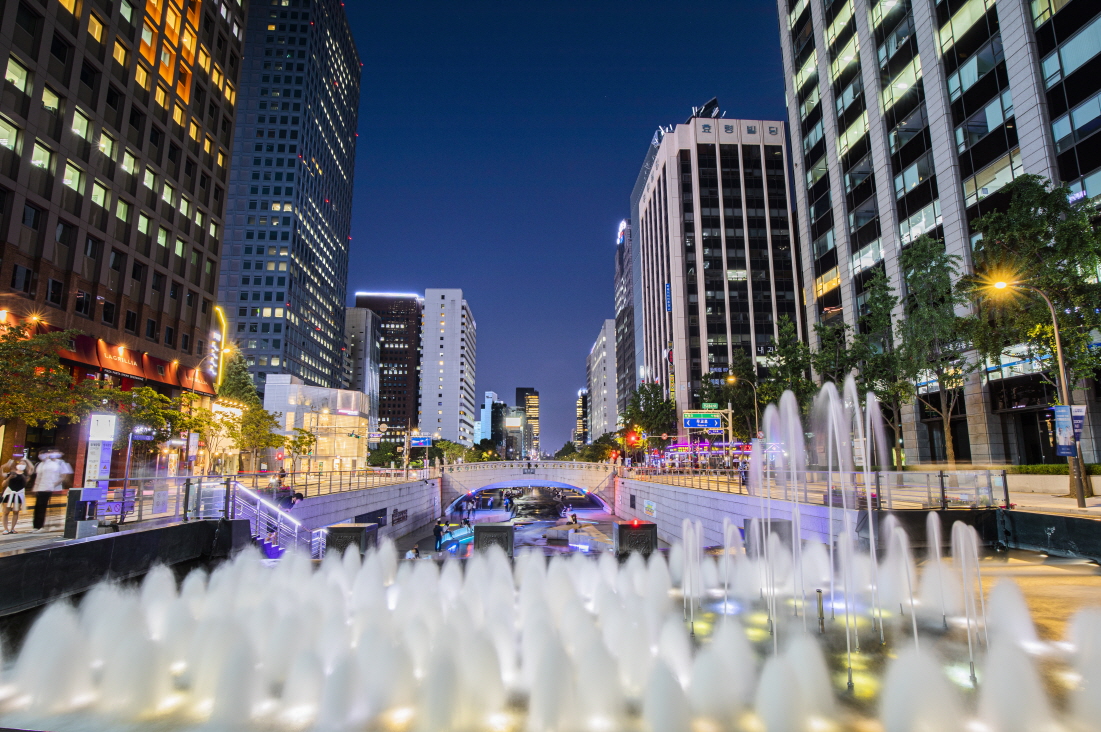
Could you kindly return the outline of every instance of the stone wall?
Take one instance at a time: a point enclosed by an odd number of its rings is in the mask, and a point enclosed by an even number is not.
[[[422,480],[414,480],[404,483],[329,494],[311,495],[293,509],[291,516],[310,530],[355,520],[356,516],[386,509],[386,526],[380,527],[379,537],[398,538],[432,523],[441,514],[440,483],[438,478]]]
[[[659,539],[671,543],[680,541],[682,536],[682,521],[686,518],[701,522],[704,532],[704,545],[719,546],[723,542],[722,529],[724,516],[728,516],[736,527],[742,528],[747,525],[747,519],[769,516],[777,520],[792,520],[792,504],[788,501],[761,499],[748,495],[683,487],[631,479],[621,478],[616,480],[615,497],[615,514],[625,520],[638,519],[657,523]],[[800,514],[803,540],[828,543],[830,508],[824,505],[796,504]],[[833,511],[834,531],[835,536],[842,528],[842,509],[836,507]],[[653,502],[655,516],[649,516],[645,511],[646,500]],[[859,517],[855,511],[851,511],[854,527]],[[631,509],[631,495],[635,500],[635,507]]]

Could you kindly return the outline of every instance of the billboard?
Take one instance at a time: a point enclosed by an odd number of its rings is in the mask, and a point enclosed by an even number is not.
[[[432,438],[428,436],[414,436],[410,438],[410,447],[414,448],[421,447],[431,447],[432,443]]]
[[[506,417],[504,420],[504,424],[506,429],[518,429],[522,428],[523,424],[523,417]]]

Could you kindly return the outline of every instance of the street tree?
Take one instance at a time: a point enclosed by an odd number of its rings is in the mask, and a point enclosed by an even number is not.
[[[810,376],[811,362],[811,353],[809,347],[799,336],[795,323],[785,314],[779,319],[777,335],[773,337],[772,349],[767,358],[767,371],[759,381],[758,394],[761,404],[778,403],[783,392],[789,390],[793,392],[802,409],[806,410],[817,388]]]
[[[744,349],[735,346],[728,373],[722,379],[705,379],[701,385],[700,403],[716,403],[719,409],[733,409],[733,431],[735,438],[745,440],[755,436],[757,428],[757,419],[760,411],[759,406],[755,404],[756,398],[754,388],[757,384],[756,370],[750,357]]]
[[[401,463],[401,457],[397,450],[397,445],[392,442],[382,442],[374,449],[370,451],[368,458],[368,464],[373,467],[388,467],[393,463]]]
[[[638,425],[648,435],[647,442],[648,446],[664,447],[666,441],[661,438],[661,434],[673,434],[677,432],[676,409],[673,401],[667,397],[665,390],[660,383],[641,383],[631,396],[624,415],[624,425]]]
[[[311,455],[315,449],[317,444],[317,435],[308,429],[299,427],[293,429],[292,434],[284,437],[284,446],[287,454],[290,458],[292,462],[292,472],[297,472],[298,460],[305,456]]]
[[[100,382],[94,379],[74,380],[69,370],[60,363],[59,351],[70,347],[68,342],[79,333],[73,330],[48,333],[32,333],[33,329],[25,325],[0,326],[0,421],[21,420],[29,426],[52,429],[62,420],[79,419],[115,396],[113,391],[102,389]]]
[[[232,400],[244,404],[260,403],[260,399],[251,374],[248,370],[245,358],[240,351],[234,351],[225,365],[225,373],[218,389],[218,397]]]
[[[974,222],[973,227],[981,236],[973,255],[980,286],[999,280],[1027,284],[1042,290],[1051,300],[1057,315],[1069,385],[1101,372],[1101,349],[1091,347],[1101,326],[1101,280],[1101,228],[1093,224],[1094,208],[1086,200],[1070,204],[1068,187],[1056,187],[1037,175],[1022,175],[1005,188],[1011,199],[1005,211],[992,212]],[[984,286],[977,290],[981,326],[975,331],[975,344],[987,359],[996,364],[1015,347],[1025,346],[1028,355],[1054,365],[1054,333],[1050,311],[1039,296],[1026,290],[1009,291],[1003,297],[988,297],[990,290]],[[1050,367],[1044,375],[1054,384]]]
[[[258,452],[265,449],[280,447],[284,442],[284,436],[276,432],[279,427],[279,414],[269,412],[262,407],[258,400],[244,408],[239,419],[229,420],[226,425],[229,438],[238,450],[249,454],[251,468],[255,472],[257,467],[256,460]]]
[[[943,429],[946,460],[950,465],[956,462],[956,451],[951,429],[951,417],[957,411],[968,378],[980,368],[981,360],[973,357],[971,344],[972,320],[956,311],[966,309],[969,302],[967,285],[959,282],[959,256],[947,253],[942,242],[923,235],[902,251],[900,262],[907,293],[905,304],[906,318],[902,321],[899,333],[901,372],[913,388],[919,403],[939,417]],[[930,388],[924,390],[917,388],[919,384],[928,384]]]
[[[902,470],[902,406],[912,400],[914,395],[914,383],[907,378],[897,339],[901,332],[900,325],[895,316],[898,299],[895,292],[882,268],[876,268],[865,286],[866,297],[864,314],[860,316],[861,332],[854,336],[852,348],[855,360],[859,361],[861,382],[864,390],[873,392],[879,402],[885,419],[893,434],[891,461],[895,470]]]
[[[836,318],[828,323],[816,323],[814,329],[817,337],[818,347],[811,355],[811,364],[821,383],[832,382],[840,386],[851,373],[858,368],[861,354],[856,346],[860,342],[853,335],[851,326],[841,318]]]
[[[174,398],[160,393],[150,387],[142,386],[126,391],[114,391],[109,401],[119,416],[119,435],[123,436],[116,443],[116,449],[126,449],[131,433],[143,433],[152,436],[153,440],[137,440],[132,443],[132,454],[136,456],[149,456],[157,451],[159,445],[188,431],[194,431],[198,423],[194,418],[192,403],[199,398],[190,392]]]
[[[579,451],[577,459],[582,462],[603,462],[611,458],[612,452],[620,452],[620,445],[616,433],[605,433],[589,444],[582,446]]]
[[[578,450],[575,444],[571,441],[567,441],[555,454],[554,456],[556,460],[575,460],[578,454]]]

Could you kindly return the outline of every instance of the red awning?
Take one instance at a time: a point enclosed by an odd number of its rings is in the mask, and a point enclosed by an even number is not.
[[[97,341],[96,339],[86,335],[76,335],[73,339],[74,350],[63,349],[59,349],[58,355],[63,359],[83,364],[99,369],[100,365],[96,347]]]
[[[143,369],[146,379],[175,386],[179,386],[179,364],[163,360],[149,355],[146,352],[143,356]]]
[[[109,344],[105,341],[99,339],[97,346],[100,367],[105,370],[122,376],[144,380],[146,376],[142,363],[142,353],[125,347]]]
[[[213,396],[217,394],[212,383],[210,374],[198,369],[187,367],[180,365],[178,371],[179,385],[185,389],[192,390],[196,392]]]

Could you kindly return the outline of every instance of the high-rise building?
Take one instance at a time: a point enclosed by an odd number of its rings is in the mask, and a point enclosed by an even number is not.
[[[473,444],[476,397],[474,392],[476,369],[476,323],[461,289],[430,289],[425,290],[422,324],[420,429],[422,433],[468,446]]]
[[[244,13],[240,2],[78,2],[66,0],[51,4],[33,1],[7,4],[0,17],[0,61],[6,70],[0,115],[0,325],[26,324],[32,330],[73,329],[81,332],[61,357],[75,378],[98,378],[123,390],[145,384],[169,395],[184,390],[211,393],[219,362],[222,329],[215,307],[216,280],[225,242],[224,213],[234,120],[240,110],[238,77],[241,66]],[[33,454],[39,439],[58,443],[81,476],[85,435],[78,425],[27,432],[22,424],[6,426],[4,459],[15,441]]]
[[[700,406],[699,391],[703,380],[723,380],[738,348],[756,364],[767,367],[767,355],[777,331],[779,318],[787,316],[802,330],[789,218],[786,134],[783,122],[721,118],[716,99],[693,111],[686,123],[660,130],[660,141],[652,159],[647,156],[648,174],[639,197],[637,254],[641,258],[645,348],[644,353],[648,379],[661,383],[675,402],[678,413]]]
[[[579,447],[589,443],[590,439],[589,420],[589,393],[587,389],[583,388],[578,391],[578,396],[575,408],[575,428],[573,438],[575,446]]]
[[[631,226],[627,219],[620,223],[617,239],[614,276],[616,389],[617,409],[618,414],[625,414],[631,395],[639,382],[635,361],[635,322],[634,251]]]
[[[897,292],[902,292],[898,259],[903,248],[924,233],[943,241],[949,254],[959,257],[964,273],[972,271],[973,219],[1007,205],[1003,186],[1025,172],[1069,184],[1076,197],[1101,196],[1101,148],[1091,136],[1101,118],[1101,4],[1093,0],[945,0],[935,3],[843,1],[825,5],[804,0],[778,0],[789,117],[798,127],[799,154],[794,162],[798,229],[805,243],[801,256],[808,324],[843,321],[855,327],[872,271],[881,267]],[[1007,461],[1045,462],[1043,442],[1051,444],[1042,374],[994,371],[973,376],[964,391],[964,407],[952,423],[957,458],[983,463]],[[911,461],[944,458],[944,437],[941,422],[908,405],[903,414],[905,449]],[[1087,425],[1087,460],[1095,452]]]
[[[529,441],[531,433],[527,425],[526,410],[522,407],[505,408],[503,423],[504,438],[501,453],[502,458],[506,460],[520,460],[529,459],[530,445]]]
[[[408,429],[417,427],[420,397],[421,321],[423,298],[415,294],[357,292],[355,296],[355,308],[369,310],[379,316],[380,344],[379,387],[379,423],[388,426],[382,441],[403,443]]]
[[[526,423],[529,434],[527,440],[529,456],[536,459],[540,458],[540,409],[539,394],[536,389],[528,387],[518,387],[516,391],[516,407],[525,409]]]
[[[229,208],[227,242],[218,296],[226,304],[233,335],[261,391],[267,373],[290,373],[313,385],[338,386],[341,380],[346,287],[360,80],[360,59],[341,3],[336,0],[257,0],[250,5],[239,103],[243,112],[235,129],[234,160],[228,188]]]
[[[362,392],[367,395],[372,430],[378,425],[382,342],[382,320],[379,315],[366,308],[350,307],[345,310],[345,348],[348,376],[345,388]]]
[[[588,430],[593,440],[607,433],[616,431],[618,419],[616,341],[617,331],[615,319],[606,319],[602,326],[587,358],[587,387],[589,402]]]

